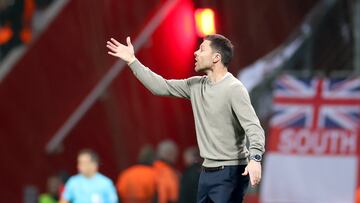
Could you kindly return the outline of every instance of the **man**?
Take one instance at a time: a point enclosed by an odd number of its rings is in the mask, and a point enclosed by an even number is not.
[[[58,196],[62,183],[60,177],[55,175],[51,175],[53,176],[48,177],[46,186],[47,188],[47,192],[40,194],[38,201],[40,203],[56,203],[58,202],[59,194]]]
[[[195,53],[195,71],[204,72],[206,76],[197,76],[182,80],[167,80],[154,73],[138,61],[134,54],[134,49],[128,36],[126,46],[112,38],[107,43],[110,55],[118,57],[126,62],[130,67],[134,74],[153,94],[186,98],[191,100],[195,123],[197,139],[201,155],[204,159],[203,166],[199,181],[198,196],[198,202],[214,202],[218,203],[233,202],[241,202],[250,180],[252,186],[257,185],[261,178],[261,162],[265,141],[264,132],[253,108],[247,91],[241,82],[232,75],[227,69],[233,56],[233,47],[230,41],[222,35],[215,34],[206,36],[199,48]],[[246,137],[249,141],[249,150],[246,146]]]
[[[78,155],[77,165],[79,174],[73,176],[67,181],[60,203],[117,203],[117,196],[115,188],[111,180],[98,172],[99,157],[94,151],[87,149],[81,151]]]
[[[180,182],[180,188],[179,203],[195,203],[197,199],[197,195],[198,183],[201,171],[201,159],[198,148],[196,147],[189,147],[184,151],[183,155],[183,159],[185,167],[186,167],[182,175]]]
[[[154,159],[154,152],[153,148],[149,145],[145,145],[141,150],[139,154],[138,160],[138,164],[130,167],[125,170],[120,174],[116,185],[119,193],[120,197],[122,203],[153,203],[155,198],[156,190],[156,174],[154,169],[152,166]]]
[[[164,140],[159,143],[157,147],[157,159],[154,163],[153,166],[156,173],[157,193],[158,203],[174,203],[178,202],[179,194],[179,178],[178,173],[175,169],[174,166],[177,160],[178,154],[178,148],[175,142],[171,140]]]

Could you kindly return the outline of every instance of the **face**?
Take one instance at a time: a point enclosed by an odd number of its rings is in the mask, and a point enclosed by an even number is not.
[[[77,165],[79,173],[83,174],[85,176],[90,177],[94,175],[97,172],[98,168],[98,164],[92,160],[90,155],[88,154],[80,154],[78,157],[78,165]]]
[[[194,52],[195,58],[195,70],[196,72],[205,71],[211,69],[214,65],[215,63],[219,62],[220,58],[220,54],[216,52],[213,51],[210,45],[211,43],[212,42],[208,40],[204,40],[201,45],[200,45],[198,50]]]
[[[57,194],[59,190],[59,189],[61,186],[61,182],[60,178],[59,178],[55,176],[52,176],[48,178],[47,183],[47,189],[50,194]]]

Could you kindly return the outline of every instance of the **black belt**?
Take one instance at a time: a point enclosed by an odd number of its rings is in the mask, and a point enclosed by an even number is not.
[[[202,166],[203,171],[206,172],[214,172],[219,171],[224,169],[224,166],[214,167],[206,167]]]

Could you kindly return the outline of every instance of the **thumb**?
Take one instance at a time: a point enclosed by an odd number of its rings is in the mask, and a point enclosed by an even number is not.
[[[127,41],[127,45],[130,46],[132,46],[131,40],[129,36],[128,36],[126,40]]]
[[[248,171],[247,166],[242,174],[244,176],[248,175]]]

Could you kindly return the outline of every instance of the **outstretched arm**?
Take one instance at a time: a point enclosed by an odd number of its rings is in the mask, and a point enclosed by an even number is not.
[[[134,52],[134,48],[131,42],[130,37],[127,37],[126,42],[127,40],[127,46],[123,45],[113,38],[109,41],[107,41],[107,46],[109,49],[108,54],[119,58],[126,62],[130,67],[134,74],[146,88],[150,90],[153,94],[157,95],[166,96],[172,96],[184,98],[190,98],[190,83],[189,79],[179,80],[166,80],[161,76],[155,73],[148,68],[141,64],[139,60],[136,59]]]

